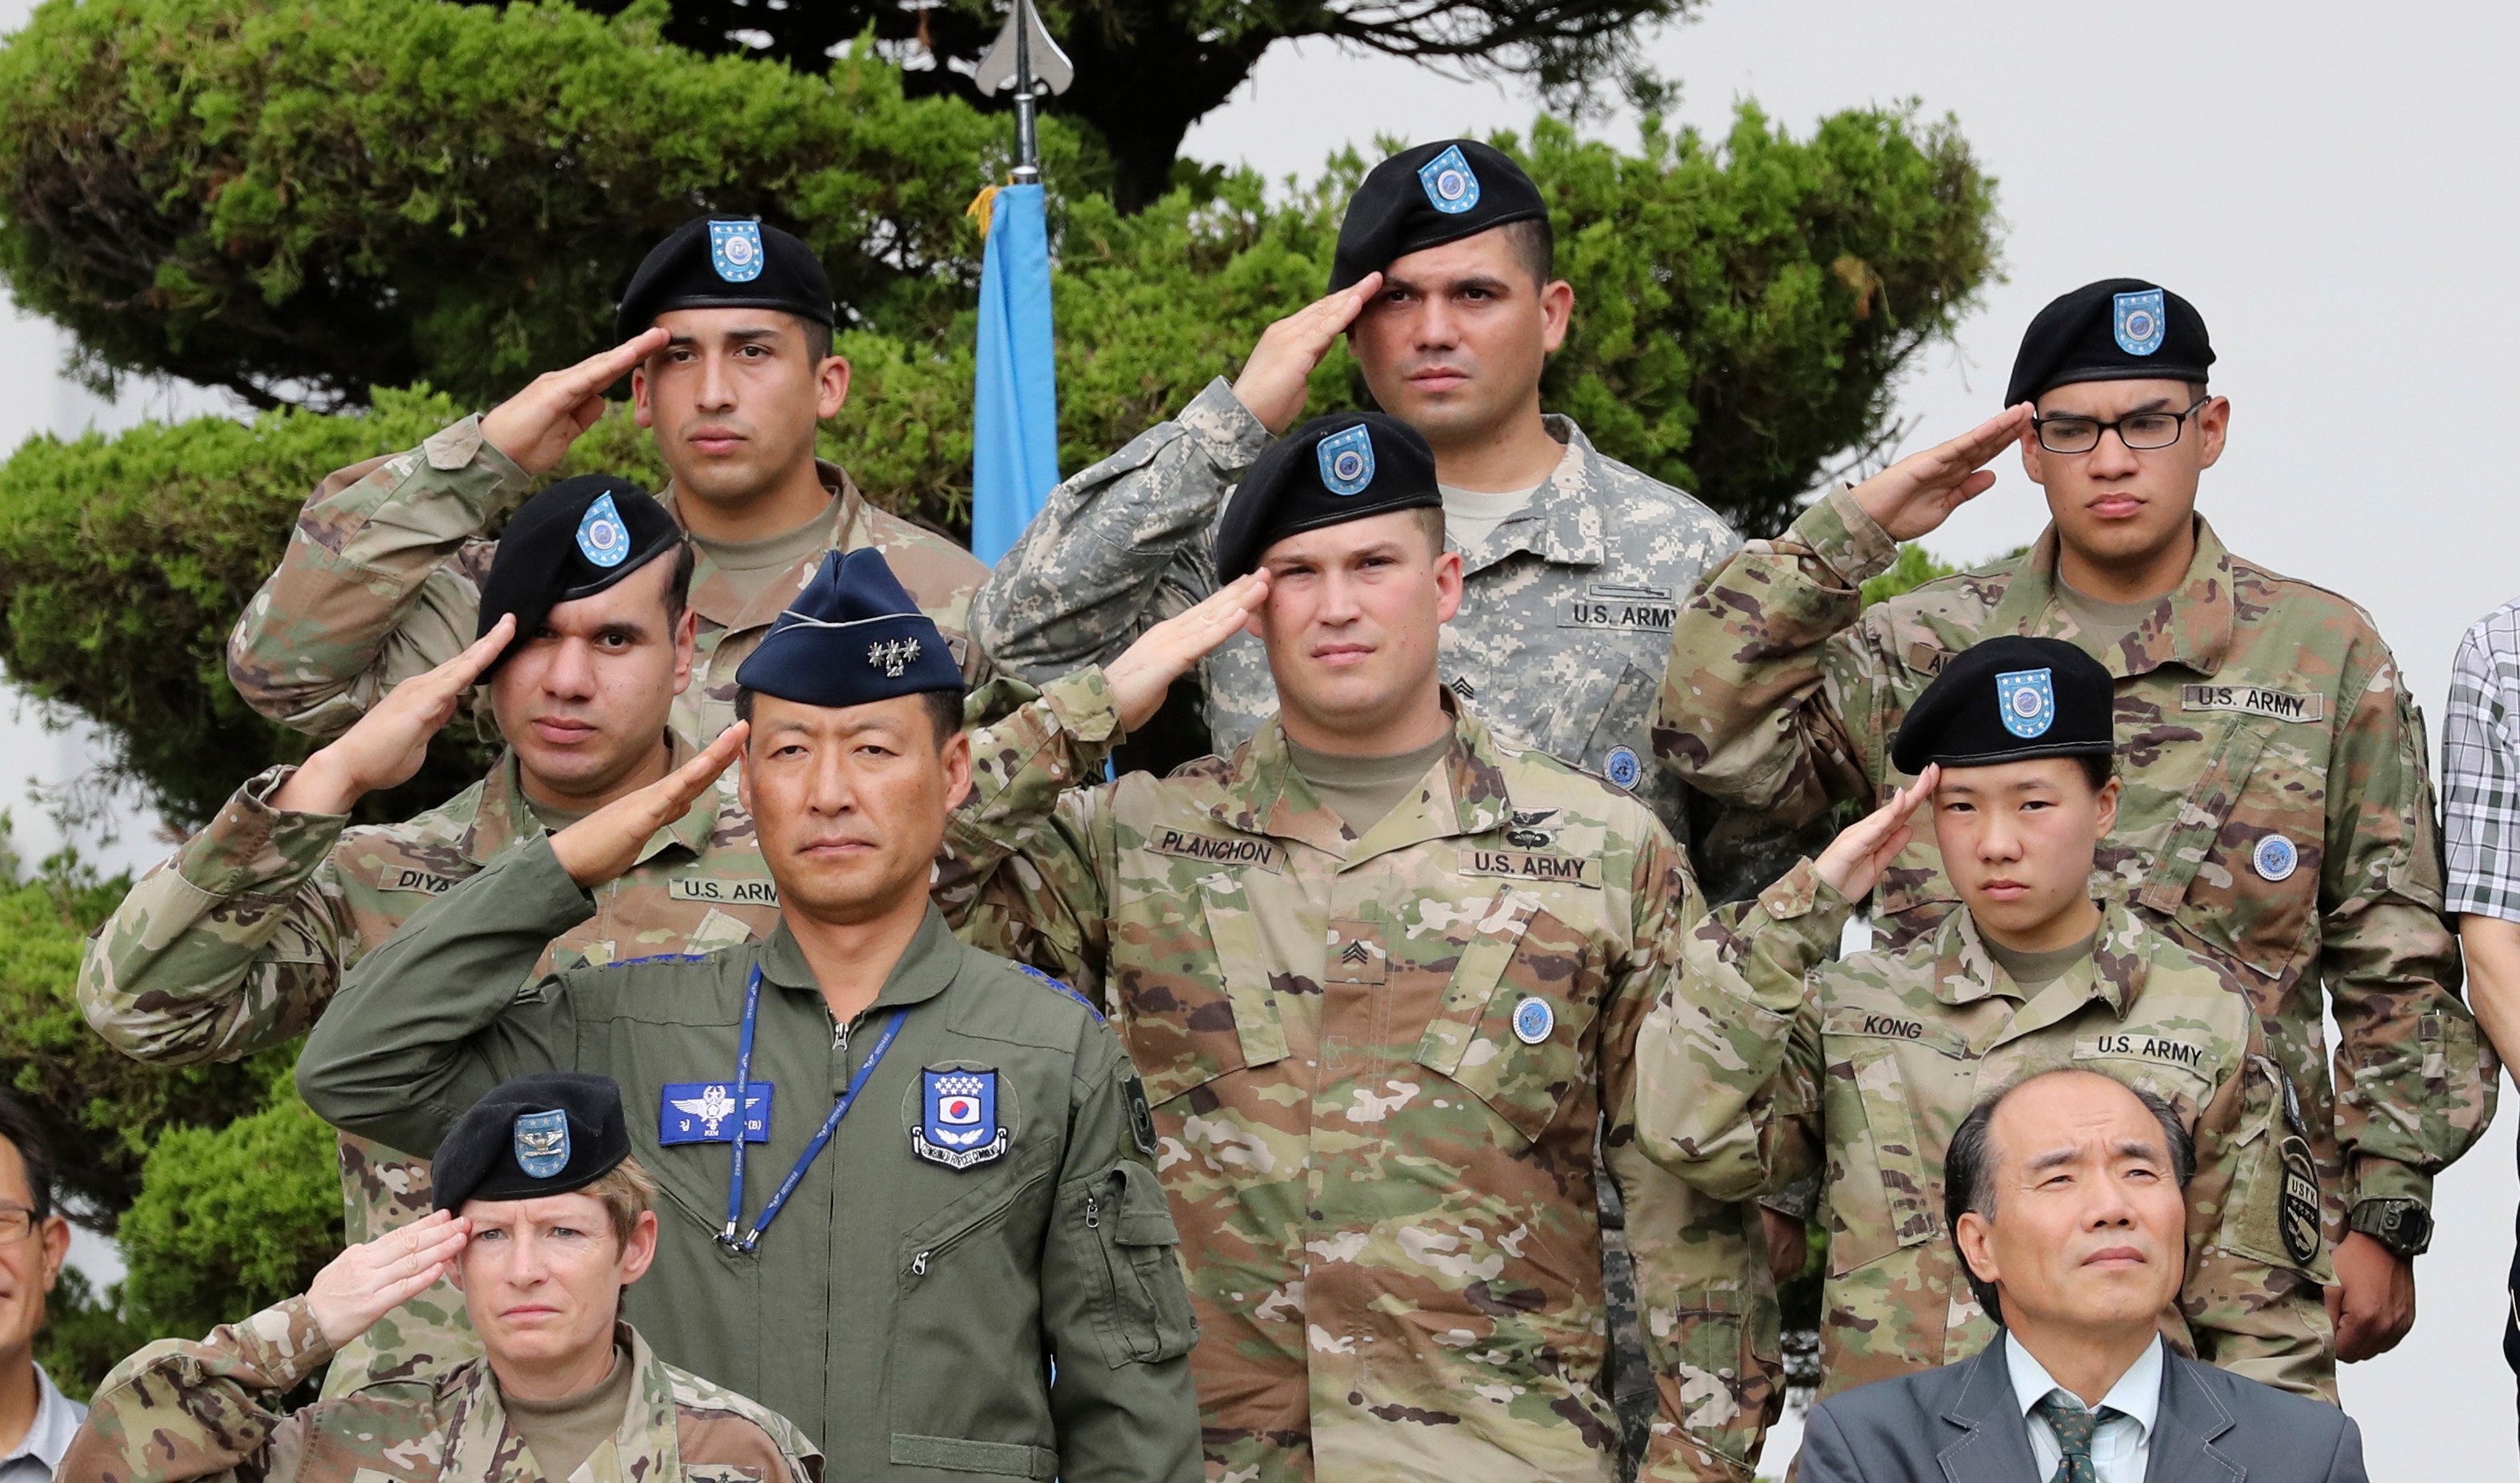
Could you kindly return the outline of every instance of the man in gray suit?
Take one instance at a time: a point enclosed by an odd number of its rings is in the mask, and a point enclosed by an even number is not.
[[[2366,1483],[2358,1426],[2336,1410],[2206,1366],[2169,1350],[2155,1325],[2182,1282],[2184,1185],[2193,1168],[2193,1146],[2171,1105],[2098,1072],[2066,1068],[2035,1074],[1979,1101],[1951,1140],[1945,1169],[1947,1225],[1977,1300],[2004,1330],[1999,1341],[1968,1361],[1850,1390],[1816,1408],[1808,1423],[1798,1476],[1807,1483]]]

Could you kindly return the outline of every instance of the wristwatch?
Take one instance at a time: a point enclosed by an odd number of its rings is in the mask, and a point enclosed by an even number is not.
[[[2410,1258],[2425,1252],[2433,1235],[2433,1220],[2423,1202],[2407,1197],[2364,1200],[2354,1207],[2347,1222],[2349,1230],[2368,1235],[2402,1257]]]

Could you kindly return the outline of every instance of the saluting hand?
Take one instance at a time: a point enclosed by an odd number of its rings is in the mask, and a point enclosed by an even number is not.
[[[1104,670],[1124,731],[1136,731],[1153,716],[1162,703],[1170,685],[1234,634],[1249,625],[1250,616],[1266,600],[1270,578],[1265,570],[1257,570],[1237,579],[1187,610],[1150,627]]]
[[[1819,876],[1846,898],[1859,901],[1870,892],[1883,871],[1913,836],[1913,815],[1930,796],[1939,779],[1939,765],[1928,765],[1913,785],[1897,792],[1887,803],[1838,834],[1814,863]]]
[[[425,759],[429,742],[453,715],[463,697],[502,652],[515,633],[516,619],[504,614],[489,632],[451,659],[423,674],[399,683],[347,732],[309,758],[270,800],[276,809],[314,814],[344,814],[370,791],[396,786],[413,777]]]
[[[1272,434],[1282,434],[1303,412],[1309,377],[1381,286],[1382,275],[1377,271],[1346,289],[1328,295],[1272,324],[1261,337],[1233,388],[1236,396]]]
[[[605,390],[666,344],[671,337],[662,327],[652,327],[627,342],[562,370],[545,373],[481,418],[482,437],[529,473],[540,474],[558,466],[577,437],[603,417]]]
[[[337,1349],[362,1333],[392,1309],[420,1293],[458,1263],[470,1236],[470,1222],[447,1211],[435,1211],[421,1220],[370,1241],[347,1247],[318,1274],[305,1296],[315,1322],[329,1343]]]
[[[2027,402],[2008,408],[1965,434],[1902,460],[1854,487],[1853,498],[1894,540],[1910,541],[1937,529],[1957,508],[1993,486],[1997,476],[1983,467],[2015,442],[2029,427],[2033,408]]]
[[[749,731],[747,722],[737,722],[698,755],[656,782],[613,801],[552,836],[552,847],[563,868],[579,887],[588,889],[621,876],[635,864],[642,846],[659,831],[679,819],[708,789],[739,753]]]

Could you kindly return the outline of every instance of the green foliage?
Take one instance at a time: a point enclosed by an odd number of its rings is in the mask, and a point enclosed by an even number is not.
[[[1953,573],[1959,569],[1933,556],[1919,544],[1910,543],[1903,546],[1898,559],[1889,569],[1862,583],[1860,589],[1862,605],[1867,607],[1905,594],[1928,582]]]
[[[86,934],[108,915],[129,887],[127,877],[99,878],[68,857],[56,857],[30,877],[0,848],[0,1081],[30,1100],[54,1147],[64,1202],[73,1217],[110,1232],[116,1214],[131,1201],[155,1134],[168,1126],[216,1125],[259,1104],[272,1058],[241,1065],[166,1068],[133,1062],[106,1046],[86,1025],[75,1001],[75,976]]]
[[[291,1056],[270,1072],[261,1108],[217,1129],[175,1127],[161,1133],[150,1154],[141,1192],[119,1224],[119,1243],[129,1271],[121,1294],[135,1322],[155,1334],[198,1334],[302,1291],[341,1245],[342,1208],[334,1132],[295,1096]]]

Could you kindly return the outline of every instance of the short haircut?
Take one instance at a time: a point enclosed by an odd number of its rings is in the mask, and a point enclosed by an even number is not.
[[[803,337],[810,369],[831,355],[834,337],[833,327],[804,315],[794,315]]]
[[[2114,753],[2078,753],[2074,759],[2080,763],[2085,776],[2092,789],[2095,793],[2102,789],[2114,775]]]
[[[1998,1289],[1975,1274],[1964,1253],[1957,1251],[1959,1217],[1973,1211],[1991,1220],[1996,1209],[1995,1160],[1990,1132],[1992,1120],[2002,1102],[2022,1088],[2057,1074],[2095,1075],[2123,1087],[2150,1112],[2162,1131],[2177,1185],[2183,1191],[2193,1174],[2195,1157],[2194,1141],[2171,1103],[2107,1072],[2081,1066],[2051,1066],[2017,1078],[1979,1099],[1954,1134],[1946,1152],[1943,1171],[1946,1225],[1962,1272],[1984,1312],[2001,1326],[2002,1323]]]
[[[687,535],[678,539],[674,556],[674,565],[669,579],[666,600],[668,629],[679,623],[687,607],[696,567],[697,549]]]
[[[1439,506],[1417,507],[1409,512],[1417,517],[1416,522],[1428,541],[1431,558],[1440,558],[1446,547],[1447,528],[1444,510]]]
[[[935,742],[940,750],[962,730],[967,692],[961,689],[919,692],[929,719]],[[752,718],[756,692],[749,688],[740,688],[735,700],[735,715],[739,722],[749,722]]]
[[[1549,220],[1544,216],[1507,223],[1498,228],[1521,264],[1530,274],[1536,286],[1544,288],[1554,279],[1553,248],[1553,230]]]
[[[660,1191],[655,1179],[633,1157],[625,1156],[621,1163],[577,1191],[597,1197],[605,1205],[617,1242],[625,1247],[635,1235],[640,1215],[653,1209]]]
[[[50,1218],[55,1209],[53,1162],[49,1146],[31,1106],[15,1094],[0,1090],[0,1140],[9,1143],[17,1151],[25,1170],[34,1220],[40,1223]]]

